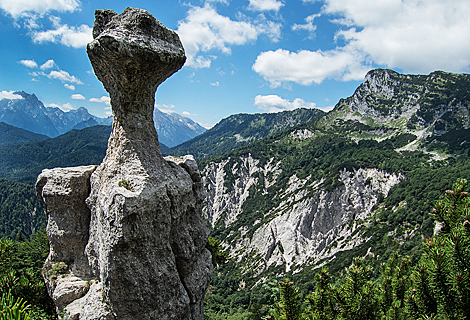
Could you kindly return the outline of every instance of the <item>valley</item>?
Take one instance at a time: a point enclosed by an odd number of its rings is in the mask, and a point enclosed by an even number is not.
[[[315,287],[314,275],[321,267],[328,267],[333,278],[337,279],[353,262],[353,257],[360,257],[373,266],[376,277],[380,264],[385,262],[396,252],[417,262],[421,256],[423,239],[432,237],[436,225],[430,215],[435,204],[457,179],[470,177],[470,75],[435,72],[428,75],[403,75],[390,70],[378,69],[370,71],[352,96],[339,101],[333,110],[327,113],[312,109],[300,109],[275,114],[233,115],[203,133],[170,148],[161,147],[163,155],[193,154],[197,159],[206,195],[203,214],[211,230],[210,236],[218,240],[229,255],[228,262],[217,267],[206,300],[206,312],[209,319],[217,315],[234,313],[251,305],[264,303],[269,292],[265,284],[274,279],[292,278],[303,293],[312,292]],[[72,131],[53,139],[35,141],[33,136],[27,143],[0,147],[1,161],[0,177],[33,185],[37,175],[44,168],[93,164],[99,164],[104,156],[110,126],[93,126]],[[10,236],[19,230],[12,227],[3,236]],[[41,210],[40,206],[36,204],[26,210]]]

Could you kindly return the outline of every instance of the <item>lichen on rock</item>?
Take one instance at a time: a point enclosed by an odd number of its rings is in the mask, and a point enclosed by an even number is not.
[[[178,159],[162,157],[153,121],[154,96],[158,85],[183,66],[185,59],[184,51],[177,34],[165,27],[149,13],[140,9],[128,8],[120,15],[110,10],[96,10],[93,32],[94,40],[88,44],[87,51],[96,75],[110,95],[113,114],[113,126],[104,160],[93,172],[89,180],[89,193],[86,199],[76,200],[89,208],[89,221],[86,246],[83,255],[88,269],[81,277],[85,280],[94,282],[85,291],[75,287],[81,282],[71,276],[76,276],[71,268],[63,279],[70,276],[76,285],[55,283],[55,288],[67,288],[67,305],[58,308],[70,313],[70,319],[203,319],[203,298],[212,274],[211,255],[205,247],[208,235],[208,229],[202,217],[202,205],[204,193],[196,163],[191,156]],[[38,178],[38,193],[42,194],[45,178]],[[80,292],[71,303],[70,292]],[[53,218],[47,224],[54,224]],[[55,187],[60,189],[60,181]]]

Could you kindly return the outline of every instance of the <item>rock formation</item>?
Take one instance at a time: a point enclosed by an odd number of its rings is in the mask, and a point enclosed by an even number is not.
[[[282,173],[282,164],[272,158],[265,162],[249,154],[209,163],[203,170],[203,180],[207,189],[206,206],[202,209],[207,220],[214,226],[223,224],[227,229],[236,224],[240,217],[246,220],[250,212],[246,210],[246,204],[253,200],[253,193],[268,194],[273,187],[279,188],[272,197],[272,203],[279,203],[263,213],[262,217],[254,221],[240,226],[238,230],[230,231],[224,243],[231,256],[237,263],[242,273],[258,276],[270,268],[284,266],[285,272],[301,270],[305,265],[317,264],[320,260],[327,261],[340,251],[348,250],[366,241],[356,230],[360,225],[360,221],[364,221],[372,215],[374,205],[378,203],[379,197],[387,195],[392,186],[405,178],[400,174],[389,173],[376,169],[360,169],[349,171],[344,169],[338,174],[342,185],[333,190],[327,190],[323,187],[324,179],[311,181],[310,176],[300,180],[295,171],[291,172],[284,187],[280,188]],[[295,130],[296,135],[301,130]]]
[[[184,51],[176,33],[167,29],[149,13],[141,9],[127,8],[121,15],[109,10],[96,10],[92,42],[88,44],[87,51],[96,75],[110,95],[114,121],[106,155],[100,166],[46,170],[38,178],[37,189],[49,212],[48,235],[51,240],[51,252],[46,263],[45,274],[49,290],[59,312],[65,311],[70,319],[203,319],[203,298],[212,274],[211,256],[206,246],[208,230],[201,213],[204,196],[201,179],[194,159],[190,156],[179,158],[163,158],[159,149],[158,138],[153,123],[154,96],[157,86],[181,67],[185,60]],[[70,238],[81,239],[75,243]]]

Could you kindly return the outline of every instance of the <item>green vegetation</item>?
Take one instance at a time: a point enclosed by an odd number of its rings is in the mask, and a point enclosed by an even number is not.
[[[25,143],[48,139],[48,137],[44,135],[35,133],[19,128],[13,126],[0,121],[0,146],[8,146],[24,144]]]
[[[55,138],[23,144],[19,146],[12,146],[0,147],[0,153],[3,155],[0,158],[0,177],[27,183],[34,184],[37,177],[44,168],[66,167],[95,164],[99,164],[104,157],[111,128],[110,126],[95,126],[80,130],[74,130]]]
[[[121,180],[120,182],[119,180],[118,186],[121,187],[122,187],[132,192],[134,191],[129,181],[125,180]]]
[[[243,226],[252,225],[257,220],[268,221],[275,216],[265,216],[265,213],[277,207],[282,200],[279,196],[282,190],[286,189],[291,176],[295,175],[300,179],[307,179],[306,188],[315,181],[325,179],[322,186],[329,190],[333,190],[343,185],[339,180],[339,175],[342,170],[354,171],[360,168],[375,168],[389,172],[402,173],[409,179],[407,187],[443,189],[442,182],[438,182],[434,187],[423,178],[435,175],[435,169],[443,167],[441,163],[435,164],[428,161],[430,157],[423,153],[401,153],[394,151],[416,137],[411,134],[405,134],[378,142],[374,140],[362,140],[357,143],[343,136],[336,130],[322,132],[315,128],[315,122],[297,126],[288,131],[275,134],[261,141],[257,141],[237,149],[229,153],[201,160],[199,164],[201,168],[206,164],[212,161],[217,162],[230,158],[229,163],[225,166],[227,189],[230,190],[232,183],[227,182],[233,180],[231,169],[236,162],[241,166],[242,159],[250,154],[261,162],[258,166],[264,166],[268,160],[273,159],[273,163],[280,162],[281,172],[275,184],[271,186],[264,192],[264,181],[261,177],[262,173],[258,173],[260,183],[250,189],[250,196],[242,206],[243,215],[238,217],[237,221],[225,228],[214,228],[212,236],[228,242],[236,238]],[[307,129],[316,133],[316,137],[302,141],[291,139],[289,132],[300,129]],[[464,158],[457,160],[459,168],[466,167]],[[315,191],[308,188],[309,193]],[[249,231],[254,232],[256,227]],[[230,238],[224,238],[230,234]]]
[[[52,301],[48,295],[41,274],[41,270],[44,262],[49,252],[49,244],[44,230],[43,230],[32,235],[29,240],[12,240],[5,238],[0,238],[0,293],[7,303],[9,311],[3,311],[9,313],[11,312],[17,316],[11,318],[7,315],[3,318],[0,310],[0,319],[52,319],[54,318],[54,307]]]
[[[34,233],[45,227],[47,220],[42,203],[36,195],[35,189],[33,186],[0,178],[0,237],[7,237],[14,239],[31,236]]]
[[[408,257],[401,257],[395,253],[386,262],[381,264],[378,275],[374,275],[374,267],[367,264],[364,258],[356,258],[335,282],[325,266],[315,273],[315,286],[312,293],[304,294],[288,279],[281,280],[276,288],[272,281],[262,285],[266,295],[255,303],[251,301],[250,315],[243,318],[241,313],[233,312],[217,319],[285,319],[289,320],[306,319],[459,319],[470,318],[470,235],[470,200],[467,189],[467,180],[459,179],[454,185],[452,190],[446,191],[444,199],[437,201],[431,215],[441,226],[437,237],[427,238],[422,242],[421,249],[423,253],[420,259],[414,261]],[[253,294],[252,299],[257,296]]]
[[[12,296],[10,291],[7,293],[3,293],[0,299],[0,320],[28,320],[32,319],[31,316],[31,312],[29,309],[30,306],[21,298],[16,299]]]
[[[214,267],[216,267],[227,262],[229,254],[227,251],[225,251],[220,241],[212,237],[209,237],[207,242],[206,247],[211,253],[212,257],[212,263]]]
[[[470,76],[435,72],[427,76],[403,76],[387,70],[389,78],[383,77],[384,85],[394,85],[393,92],[368,91],[367,84],[356,89],[371,110],[361,121],[350,120],[353,97],[341,100],[332,112],[320,118],[322,111],[302,109],[278,114],[235,115],[223,120],[211,130],[171,150],[178,155],[190,153],[196,156],[201,169],[211,161],[227,161],[225,185],[228,191],[234,190],[234,182],[240,177],[232,168],[241,166],[249,155],[258,160],[260,168],[269,162],[279,165],[279,173],[274,184],[267,187],[262,172],[255,173],[258,183],[250,187],[249,194],[236,221],[225,227],[223,212],[212,230],[206,247],[213,253],[214,277],[205,298],[205,319],[261,319],[272,314],[271,318],[346,319],[397,319],[426,317],[432,319],[464,317],[469,305],[449,301],[468,301],[468,218],[462,218],[468,196],[463,188],[441,195],[459,177],[470,177],[470,131],[468,127],[468,107],[470,99]],[[356,230],[367,241],[350,250],[337,253],[331,261],[312,261],[315,265],[298,267],[295,271],[286,273],[284,265],[272,266],[263,272],[252,269],[253,262],[264,258],[254,253],[242,259],[235,257],[229,260],[221,242],[230,245],[240,240],[243,233],[247,238],[277,215],[276,209],[282,202],[281,196],[293,175],[306,182],[302,191],[309,198],[319,189],[341,191],[342,183],[339,179],[341,170],[353,171],[360,168],[372,168],[402,175],[403,181],[392,188],[387,196],[381,194],[370,219],[356,222],[360,225]],[[27,143],[14,147],[0,147],[0,177],[33,184],[42,169],[63,166],[98,164],[103,159],[110,128],[98,126],[68,133],[55,139]],[[0,275],[10,279],[7,270],[15,272],[11,295],[49,314],[50,306],[35,296],[45,288],[30,292],[17,284],[35,279],[29,272],[36,272],[35,258],[26,258],[25,249],[35,236],[23,241],[45,224],[42,206],[34,196],[34,190],[16,182],[0,180],[2,235],[18,241],[4,239],[11,254],[1,256],[20,257],[30,262],[11,264],[2,258],[1,266],[9,266]],[[305,129],[313,133],[313,137],[306,139],[294,139],[290,132]],[[420,109],[408,119],[403,113],[404,107],[419,103]],[[443,229],[437,238],[433,237],[434,219],[443,222]],[[60,273],[64,265],[50,265],[51,277]],[[411,150],[403,150],[413,140],[418,148]],[[434,207],[436,199],[441,199],[432,218],[429,214]],[[435,160],[434,154],[449,156],[444,160]],[[374,70],[378,79],[385,70]],[[423,132],[410,130],[427,130],[424,138],[418,138]],[[121,186],[131,188],[128,182],[123,180]],[[278,242],[275,247],[283,252],[282,244]],[[162,144],[162,153],[169,153]],[[322,180],[320,186],[312,183]],[[319,264],[326,266],[315,270]]]
[[[328,263],[331,278],[338,278],[341,273],[352,264],[356,256],[365,257],[364,262],[371,266],[370,277],[375,278],[380,274],[379,264],[387,264],[388,259],[396,253],[402,256],[410,256],[409,260],[415,262],[419,260],[422,254],[421,246],[422,238],[432,237],[434,225],[433,219],[427,214],[432,211],[434,200],[439,198],[442,191],[450,187],[458,176],[470,176],[470,162],[467,156],[463,156],[443,162],[427,162],[428,157],[411,155],[403,156],[398,155],[390,156],[391,160],[396,156],[396,164],[391,161],[385,165],[401,168],[403,163],[411,162],[410,170],[402,171],[408,179],[392,187],[387,198],[382,198],[376,208],[376,213],[368,226],[363,226],[360,230],[369,241],[351,250],[337,253],[335,259]],[[216,314],[237,314],[236,309],[255,305],[267,295],[266,290],[255,285],[262,277],[253,278],[253,273],[248,266],[251,259],[257,259],[262,257],[250,257],[236,263],[232,261],[220,266],[215,271],[210,294],[206,302],[207,309]],[[228,243],[237,236],[239,228],[258,219],[270,219],[262,216],[268,206],[277,206],[276,191],[269,191],[268,195],[262,195],[262,191],[249,198],[244,205],[244,214],[233,224],[226,227],[216,225],[211,234],[218,239],[225,239]],[[305,295],[315,289],[316,285],[313,275],[316,271],[311,267],[304,267],[296,275],[288,274],[299,286],[300,292]],[[263,276],[272,277],[286,272],[282,267],[271,268],[264,272]],[[369,157],[366,148],[356,150],[361,159]],[[372,164],[378,154],[370,154]],[[373,254],[367,256],[368,250],[372,250]],[[245,289],[239,287],[245,281]],[[413,232],[413,237],[406,236]],[[249,270],[242,275],[244,269]],[[253,232],[256,226],[248,232]]]
[[[171,154],[178,155],[192,154],[197,158],[202,158],[208,156],[215,155],[227,152],[251,142],[262,139],[274,133],[281,131],[298,124],[309,122],[323,115],[325,113],[318,109],[298,109],[294,110],[277,113],[249,114],[239,114],[233,115],[221,121],[214,127],[200,135],[171,149]]]
[[[434,221],[428,213],[432,210],[435,201],[457,178],[470,176],[469,130],[464,128],[466,111],[447,112],[436,123],[431,135],[417,143],[417,151],[396,151],[417,139],[417,135],[405,131],[403,124],[421,129],[428,125],[423,115],[413,116],[409,122],[400,120],[399,129],[395,124],[365,123],[337,118],[342,112],[344,117],[349,111],[346,98],[339,103],[333,112],[315,121],[298,125],[286,131],[275,133],[262,140],[253,142],[226,153],[199,160],[200,169],[211,161],[218,162],[231,159],[225,167],[227,190],[231,190],[235,176],[230,170],[236,165],[240,167],[248,155],[259,161],[258,168],[269,162],[279,163],[280,172],[275,184],[265,189],[263,173],[258,171],[254,176],[260,182],[249,189],[250,194],[242,206],[242,212],[232,224],[225,226],[222,217],[211,231],[210,235],[232,246],[239,241],[243,230],[244,238],[250,238],[253,233],[276,216],[275,210],[282,201],[279,195],[288,188],[290,178],[294,175],[307,181],[304,188],[308,197],[318,189],[335,190],[343,186],[338,178],[341,170],[353,171],[362,168],[372,168],[403,175],[404,179],[390,190],[387,196],[382,195],[373,210],[373,217],[360,225],[356,231],[368,241],[350,250],[336,253],[335,258],[330,261],[312,261],[316,265],[299,267],[295,272],[286,273],[283,266],[271,267],[260,274],[249,266],[263,257],[254,254],[236,262],[231,261],[217,267],[206,304],[209,313],[228,318],[239,316],[237,310],[249,308],[255,313],[266,315],[266,301],[272,301],[270,290],[260,284],[267,279],[282,275],[291,278],[299,287],[299,294],[304,296],[315,290],[317,283],[313,275],[317,272],[316,266],[326,263],[332,285],[356,261],[356,257],[365,257],[360,262],[367,270],[367,278],[375,287],[378,277],[386,277],[386,270],[380,270],[380,265],[389,266],[388,277],[393,276],[389,259],[395,256],[394,264],[403,262],[407,267],[406,279],[412,279],[415,266],[424,254],[422,239],[433,237]],[[427,109],[444,111],[451,102],[455,109],[460,100],[468,110],[469,77],[465,75],[455,76],[445,73],[436,72],[428,76],[418,76],[398,90],[391,99],[405,98],[410,92],[418,96],[424,92],[424,86],[442,86],[446,83],[456,83],[461,91],[424,97]],[[383,114],[399,114],[400,103],[383,103],[383,97],[376,97]],[[291,131],[307,129],[315,134],[313,138],[298,140],[292,138]],[[429,151],[450,156],[444,160],[435,160]],[[312,182],[324,179],[323,184],[312,189]]]

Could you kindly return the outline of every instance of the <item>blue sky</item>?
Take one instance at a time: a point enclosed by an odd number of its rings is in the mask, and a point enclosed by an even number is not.
[[[435,70],[463,73],[470,73],[470,0],[200,0],[107,1],[66,0],[0,0],[0,98],[13,96],[13,91],[24,91],[36,94],[45,105],[59,107],[65,111],[83,106],[93,114],[102,117],[110,114],[108,94],[94,75],[86,53],[86,44],[90,41],[95,9],[108,8],[120,13],[128,6],[146,9],[166,26],[178,32],[185,48],[187,59],[185,66],[161,85],[156,93],[156,106],[163,111],[179,113],[209,127],[231,114],[244,113],[275,112],[300,107],[330,109],[342,98],[350,96],[362,81],[366,72],[374,68],[390,68],[399,72],[427,74]]]

